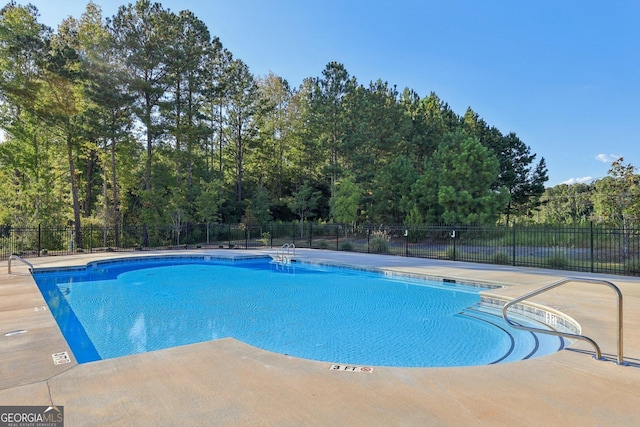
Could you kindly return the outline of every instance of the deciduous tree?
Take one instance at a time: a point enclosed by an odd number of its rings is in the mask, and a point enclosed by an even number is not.
[[[640,175],[635,173],[635,167],[629,163],[625,164],[622,157],[613,162],[609,172],[609,176],[595,182],[595,189],[594,200],[595,214],[608,224],[620,227],[626,228],[640,224]]]

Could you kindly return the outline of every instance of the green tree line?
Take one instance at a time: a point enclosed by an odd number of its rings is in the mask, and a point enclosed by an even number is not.
[[[633,228],[640,228],[640,175],[636,173],[636,169],[631,163],[625,163],[622,157],[613,162],[607,176],[589,183],[562,184],[546,189],[540,199],[540,206],[530,220],[534,222],[552,224],[565,224],[578,225],[593,221],[607,226],[626,229]]]
[[[117,228],[129,224],[172,224],[177,227],[188,221],[264,223],[269,221],[314,220],[348,222],[421,223],[425,222],[490,223],[534,214],[548,178],[546,166],[515,133],[505,134],[488,124],[470,107],[461,117],[433,92],[423,98],[409,88],[400,91],[382,79],[361,85],[339,62],[329,62],[319,76],[306,78],[297,88],[273,73],[256,78],[242,60],[235,58],[193,13],[186,11],[175,13],[147,0],[140,0],[120,7],[114,17],[104,18],[100,7],[90,1],[80,18],[67,17],[55,31],[38,22],[38,9],[11,1],[0,10],[0,223],[13,226],[73,224],[80,240],[81,224],[93,223]]]

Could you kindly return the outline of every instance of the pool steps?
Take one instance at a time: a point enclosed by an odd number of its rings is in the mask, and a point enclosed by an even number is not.
[[[566,340],[560,337],[520,330],[512,327],[505,322],[501,315],[501,310],[493,306],[483,303],[479,303],[471,307],[467,308],[458,314],[477,320],[488,323],[502,330],[509,338],[511,342],[510,348],[501,356],[490,364],[504,363],[511,362],[544,356],[562,350],[568,343]],[[538,327],[549,327],[541,323],[528,318],[521,317],[517,320],[530,326],[533,322]]]

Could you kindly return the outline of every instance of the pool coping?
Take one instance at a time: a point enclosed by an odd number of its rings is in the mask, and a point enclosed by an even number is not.
[[[50,313],[33,310],[43,303],[32,278],[16,265],[14,275],[0,275],[0,331],[23,328],[29,332],[9,339],[0,334],[0,405],[64,405],[67,425],[136,425],[154,415],[159,424],[202,424],[204,418],[220,425],[327,425],[331,424],[370,425],[426,424],[451,425],[534,425],[539,424],[628,425],[637,419],[638,384],[640,380],[640,322],[631,314],[640,309],[640,281],[632,278],[598,275],[619,284],[625,296],[625,357],[629,367],[591,359],[592,350],[578,343],[556,354],[520,362],[478,367],[452,368],[380,368],[370,375],[332,372],[325,363],[302,360],[259,350],[231,338],[80,365],[73,361],[55,366],[50,357],[67,345]],[[505,286],[490,292],[506,300],[576,273],[480,265],[339,252],[297,249],[296,257],[307,261],[349,264],[364,268],[381,268],[396,273],[449,277],[456,280],[495,281]],[[609,294],[598,289],[578,290],[571,288],[558,294],[549,306],[578,320],[586,333],[598,339],[608,360],[614,360],[615,340],[610,335],[613,319],[597,319],[593,311],[600,310]],[[137,254],[107,253],[33,259],[34,266],[53,266],[123,256],[141,256]],[[238,250],[188,251],[239,256]],[[249,251],[241,255],[269,255],[270,251]],[[182,254],[186,251],[155,252],[156,255]]]

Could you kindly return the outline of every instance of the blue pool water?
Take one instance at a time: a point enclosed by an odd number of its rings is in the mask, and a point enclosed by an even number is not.
[[[231,337],[266,350],[308,359],[344,364],[415,367],[478,365],[502,361],[518,347],[514,342],[515,330],[509,331],[506,325],[497,326],[481,316],[469,315],[468,309],[479,304],[481,288],[438,282],[393,278],[377,273],[299,263],[284,267],[263,259],[229,261],[201,257],[119,261],[89,264],[87,268],[50,271],[34,271],[34,277],[75,356],[79,363],[116,357],[227,337]]]

